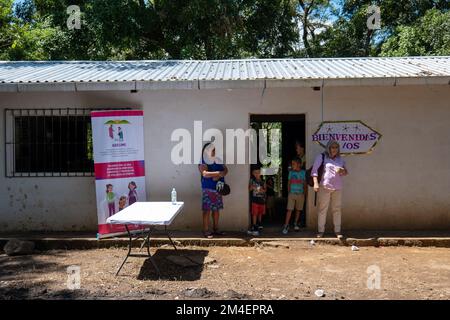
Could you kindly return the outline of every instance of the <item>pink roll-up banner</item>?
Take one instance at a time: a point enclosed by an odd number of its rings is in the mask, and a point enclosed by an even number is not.
[[[91,111],[93,148],[98,222],[98,238],[114,236],[126,232],[124,225],[107,224],[106,219],[135,202],[140,201],[146,201],[145,180],[144,149],[143,110],[110,110],[106,111]],[[133,230],[143,228],[138,225],[131,225],[128,229]]]

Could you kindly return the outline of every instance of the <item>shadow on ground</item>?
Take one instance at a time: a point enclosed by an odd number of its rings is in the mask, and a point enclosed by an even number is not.
[[[32,255],[12,256],[0,255],[0,300],[46,299],[72,299],[83,293],[69,290],[64,290],[49,293],[47,288],[52,281],[45,280],[43,281],[36,281],[41,275],[46,273],[50,270],[59,270],[65,273],[67,266],[56,263],[50,263],[39,260],[39,255],[34,254]],[[64,255],[64,253],[56,252],[47,252],[46,255],[59,256]]]
[[[153,256],[153,258],[161,273],[161,276],[158,275],[150,259],[145,260],[140,270],[138,277],[139,280],[157,280],[159,279],[171,281],[192,281],[199,280],[204,267],[204,263],[205,259],[208,254],[208,250],[185,250],[181,249],[177,250],[158,249]]]

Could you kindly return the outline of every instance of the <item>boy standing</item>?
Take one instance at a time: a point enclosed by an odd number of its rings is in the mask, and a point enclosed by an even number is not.
[[[291,167],[292,168],[289,172],[288,181],[288,200],[286,216],[285,223],[282,232],[284,235],[288,234],[290,221],[293,209],[295,209],[294,231],[300,231],[298,224],[301,212],[303,209],[305,198],[304,193],[306,189],[306,171],[301,169],[302,165],[302,159],[296,158],[292,160]]]
[[[262,230],[262,217],[265,213],[265,209],[266,185],[262,179],[260,169],[259,167],[255,167],[252,171],[252,176],[249,183],[249,190],[251,193],[251,206],[252,226],[248,233],[255,236],[259,236],[259,231]]]

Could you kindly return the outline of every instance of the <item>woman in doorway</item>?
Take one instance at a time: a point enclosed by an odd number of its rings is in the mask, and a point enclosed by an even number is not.
[[[302,163],[302,168],[300,168],[306,170],[306,162],[305,149],[303,145],[300,141],[297,140],[295,144],[296,157],[300,159],[301,159]]]
[[[338,142],[333,140],[330,140],[327,145],[324,154],[319,154],[316,158],[311,172],[314,182],[314,191],[318,193],[318,233],[317,237],[322,238],[324,233],[328,208],[331,206],[331,210],[333,215],[334,231],[339,240],[343,238],[341,231],[341,210],[342,190],[343,184],[342,177],[347,175],[348,173],[345,162],[340,155],[340,146]],[[322,164],[323,161],[323,173],[319,184],[318,173],[319,168]]]
[[[301,168],[302,170],[306,170],[306,158],[304,145],[298,140],[296,140],[295,143],[295,156],[292,158],[297,158],[301,159],[302,163],[302,167]],[[293,169],[289,163],[288,170],[289,171]]]
[[[220,159],[216,158],[215,147],[213,143],[206,143],[202,150],[202,156],[201,163],[198,167],[201,175],[202,195],[203,227],[203,233],[206,238],[211,238],[215,235],[223,235],[223,232],[219,231],[219,213],[223,208],[223,203],[222,196],[216,189],[217,182],[220,181],[224,182],[224,178],[228,172],[227,168]],[[209,232],[209,226],[210,216],[211,212],[213,216],[213,233]]]

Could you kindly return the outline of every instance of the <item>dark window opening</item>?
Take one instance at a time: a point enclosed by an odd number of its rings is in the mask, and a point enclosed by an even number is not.
[[[5,176],[10,177],[36,177],[69,176],[94,176],[91,123],[90,112],[95,109],[85,109],[66,108],[62,109],[5,109]]]
[[[21,173],[26,172],[92,172],[92,158],[90,158],[88,139],[90,132],[91,126],[89,117],[75,116],[20,116],[14,118],[15,132],[15,172]]]

